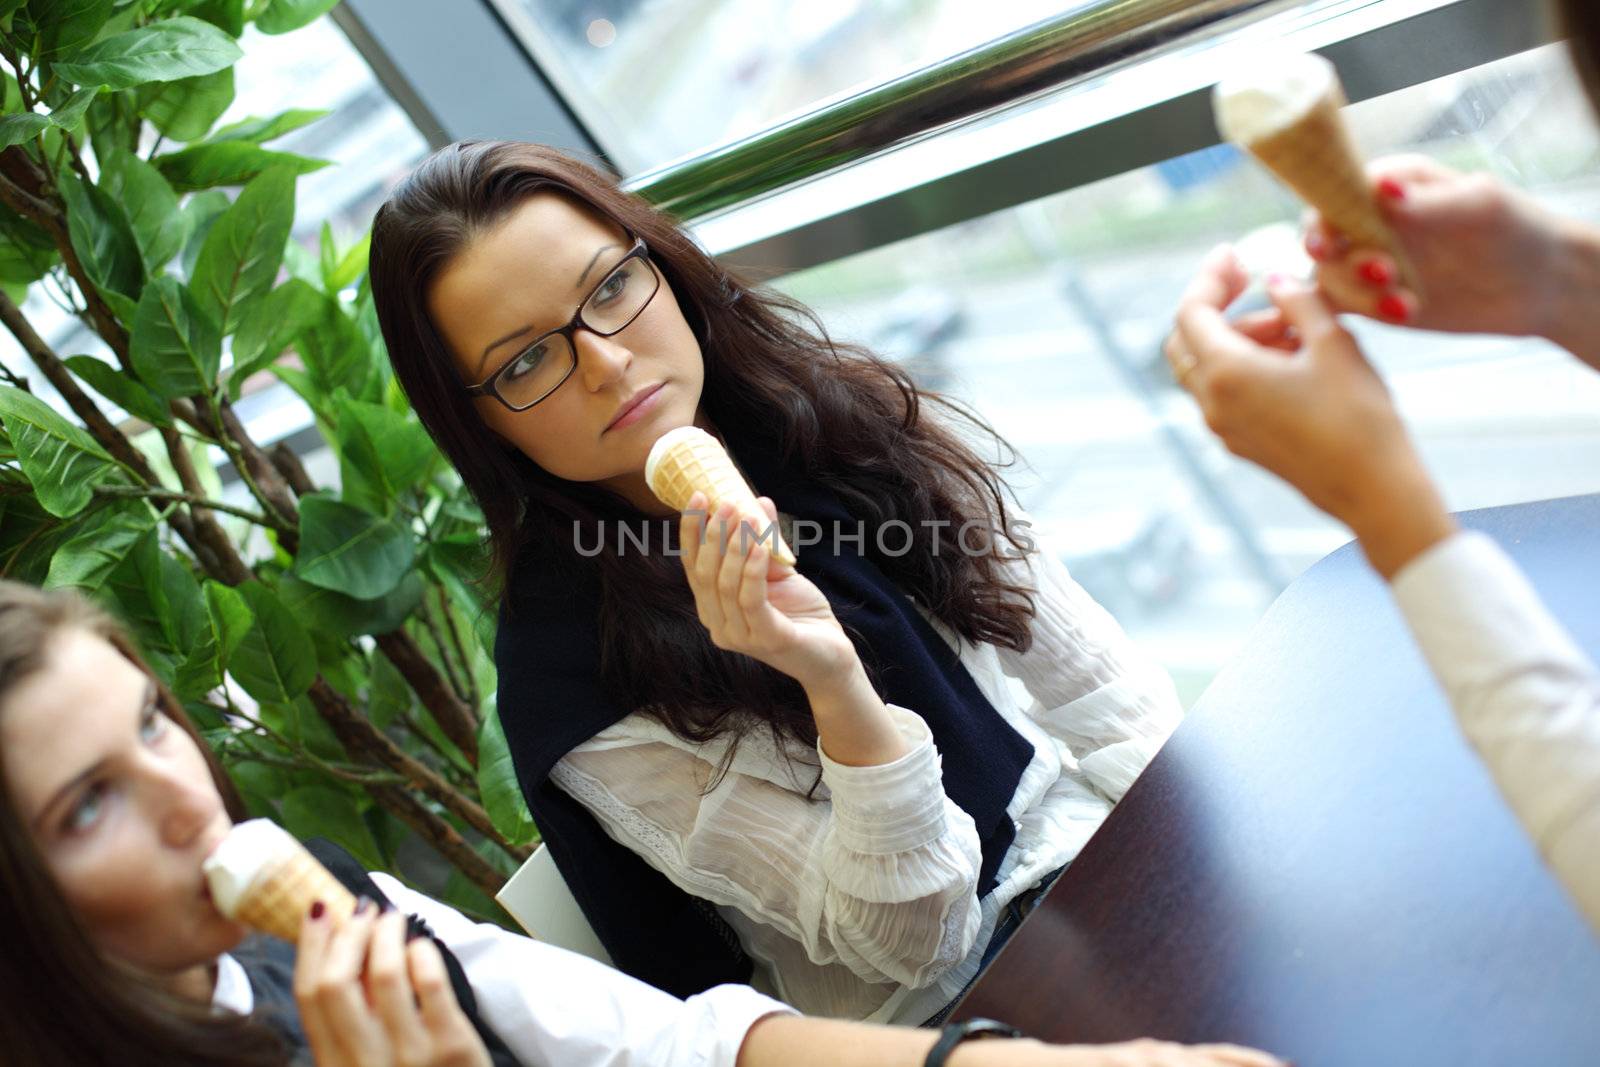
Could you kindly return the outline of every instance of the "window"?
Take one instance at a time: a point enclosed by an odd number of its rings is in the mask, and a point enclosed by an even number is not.
[[[1187,702],[1198,694],[1284,584],[1349,536],[1276,479],[1226,454],[1204,427],[1191,400],[1173,385],[1159,350],[1180,293],[1205,252],[1220,240],[1240,241],[1247,260],[1275,269],[1307,267],[1298,246],[1298,204],[1259,168],[1225,145],[785,277],[778,286],[816,308],[835,332],[902,361],[925,382],[970,403],[1016,446],[1026,464],[1011,472],[1025,507],[1080,581],[1170,668]],[[1427,334],[1360,322],[1354,327],[1387,380],[1452,508],[1463,509],[1600,490],[1600,377],[1544,342]],[[1419,150],[1458,167],[1490,170],[1565,213],[1600,221],[1600,139],[1562,48],[1553,46],[1365,102],[1350,112],[1358,137],[1370,155]]]
[[[1010,0],[1002,4],[975,4],[968,0],[494,0],[542,67],[625,174],[635,174],[721,142],[751,134],[796,111],[807,110],[829,97],[933,63],[1039,21],[1088,4],[1083,0]]]

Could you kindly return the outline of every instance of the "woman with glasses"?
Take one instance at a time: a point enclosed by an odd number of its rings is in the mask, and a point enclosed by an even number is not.
[[[1347,312],[1432,330],[1544,337],[1600,371],[1600,227],[1548,214],[1528,197],[1486,176],[1459,174],[1425,158],[1381,160],[1372,167],[1377,195],[1423,284],[1425,300],[1399,283],[1394,259],[1378,249],[1357,248],[1315,219],[1306,244],[1318,264],[1316,289],[1277,279],[1268,287],[1276,309],[1230,322],[1224,315],[1250,281],[1230,249],[1214,251],[1184,297],[1166,352],[1178,379],[1196,396],[1211,427],[1231,451],[1279,475],[1356,533],[1371,564],[1391,585],[1396,601],[1456,711],[1461,727],[1487,763],[1508,802],[1594,926],[1600,930],[1600,671],[1549,614],[1513,562],[1488,537],[1459,530],[1411,443],[1383,384],[1334,315]],[[1561,7],[1583,81],[1600,106],[1600,9],[1590,0],[1565,0]]]
[[[718,1067],[911,1067],[930,1062],[936,1034],[803,1018],[747,987],[723,986],[683,1002],[591,960],[468,918],[385,874],[367,874],[351,856],[326,843],[312,845],[335,875],[368,901],[345,923],[312,903],[296,945],[249,932],[217,912],[201,864],[244,810],[236,792],[174,697],[155,679],[122,629],[79,595],[0,581],[0,959],[0,1055],[13,1067],[455,1067],[657,1067],[673,1063]],[[949,1062],[966,1067],[1274,1067],[1273,1057],[1228,1046],[1188,1048],[1147,1041],[1098,1048],[991,1039],[959,1050]]]
[[[913,1023],[939,1019],[1143,769],[1180,718],[1171,684],[1030,535],[997,474],[998,439],[980,422],[867,352],[834,343],[802,306],[746,284],[700,251],[677,226],[598,171],[544,147],[512,143],[459,143],[434,154],[395,190],[375,219],[370,274],[389,355],[410,401],[482,507],[502,589],[497,647],[498,708],[524,793],[559,868],[618,967],[678,995],[749,979],[809,1014]],[[725,534],[731,515],[676,514],[653,497],[642,474],[652,445],[664,432],[693,424],[719,437],[798,547],[798,569],[773,562],[768,542]]]

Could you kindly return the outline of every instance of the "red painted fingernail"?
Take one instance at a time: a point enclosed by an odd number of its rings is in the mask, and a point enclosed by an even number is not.
[[[1378,310],[1383,317],[1397,323],[1407,322],[1411,316],[1411,311],[1409,306],[1403,298],[1396,294],[1389,294],[1378,303]]]
[[[1380,260],[1369,260],[1361,265],[1358,270],[1359,275],[1368,282],[1379,286],[1387,286],[1393,279],[1393,271],[1386,263]]]
[[[318,920],[322,917],[326,910],[324,902],[320,900],[316,900],[311,906],[309,916],[312,920]]]
[[[1391,177],[1381,179],[1377,186],[1379,194],[1384,198],[1395,201],[1403,201],[1406,196],[1405,188],[1401,182],[1397,179]]]

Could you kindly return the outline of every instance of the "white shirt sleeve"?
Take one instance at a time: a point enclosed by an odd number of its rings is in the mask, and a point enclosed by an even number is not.
[[[1076,582],[1048,543],[1038,542],[1024,557],[1005,559],[1004,566],[1012,582],[1034,590],[1035,617],[1031,628],[1032,644],[1026,652],[996,647],[1003,671],[1020,680],[1037,703],[1030,713],[1046,732],[1065,743],[1092,784],[1113,801],[1119,800],[1180,723],[1182,714],[1172,682],[1162,667],[1135,646],[1111,615]]]
[[[1549,613],[1516,565],[1486,535],[1462,531],[1428,550],[1394,576],[1391,587],[1401,610],[1454,709],[1463,732],[1486,763],[1505,797],[1549,864],[1598,930],[1600,926],[1600,672]]]
[[[818,749],[822,787],[811,800],[805,765],[794,782],[780,784],[769,777],[786,763],[760,748],[771,743],[753,733],[743,738],[733,764],[717,778],[725,746],[715,743],[693,752],[674,742],[657,723],[635,714],[569,753],[553,770],[553,780],[591,810],[611,837],[638,853],[685,892],[731,908],[801,944],[813,964],[841,963],[864,981],[922,988],[966,957],[982,920],[975,889],[982,856],[974,823],[943,791],[938,753],[925,723],[910,711],[890,705],[890,711],[912,748],[890,764],[862,767],[838,765]]]
[[[448,906],[412,890],[390,876],[374,872],[373,879],[399,910],[421,917],[458,958],[478,999],[480,1014],[518,1059],[531,1067],[555,1063],[568,1067],[643,1067],[666,1063],[698,1067],[733,1067],[748,1030],[762,1017],[793,1010],[744,986],[725,984],[683,1001],[592,960],[486,923],[474,922]]]

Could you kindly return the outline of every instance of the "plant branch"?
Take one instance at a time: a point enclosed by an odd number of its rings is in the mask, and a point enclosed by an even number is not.
[[[492,898],[503,886],[505,879],[489,862],[479,855],[455,828],[429,810],[411,794],[399,787],[376,787],[369,792],[384,808],[407,825],[474,884]]]
[[[347,700],[319,676],[312,684],[310,696],[314,705],[338,738],[353,755],[367,756],[401,774],[416,788],[517,859],[525,859],[529,851],[507,841],[498,831],[481,806],[455,789],[439,774],[408,754],[351,707]]]
[[[478,721],[473,709],[459,698],[443,675],[413,638],[400,629],[374,638],[376,644],[411,686],[447,738],[459,749],[473,767],[478,765],[477,740]]]
[[[444,617],[447,630],[466,679],[466,690],[464,698],[470,706],[477,707],[480,703],[476,680],[472,667],[472,662],[455,620],[448,594],[441,584],[437,589],[441,612]]]
[[[230,514],[261,526],[269,525],[265,516],[221,501],[186,492],[176,492],[164,489],[139,486],[103,485],[96,487],[94,491],[98,496],[140,498],[163,503],[182,503],[191,507]]]
[[[444,634],[435,617],[433,608],[428,603],[425,591],[418,615],[419,620],[431,639],[444,673],[459,700],[465,704],[470,700],[464,684],[457,670],[457,665],[452,658],[452,649],[447,646]]]

